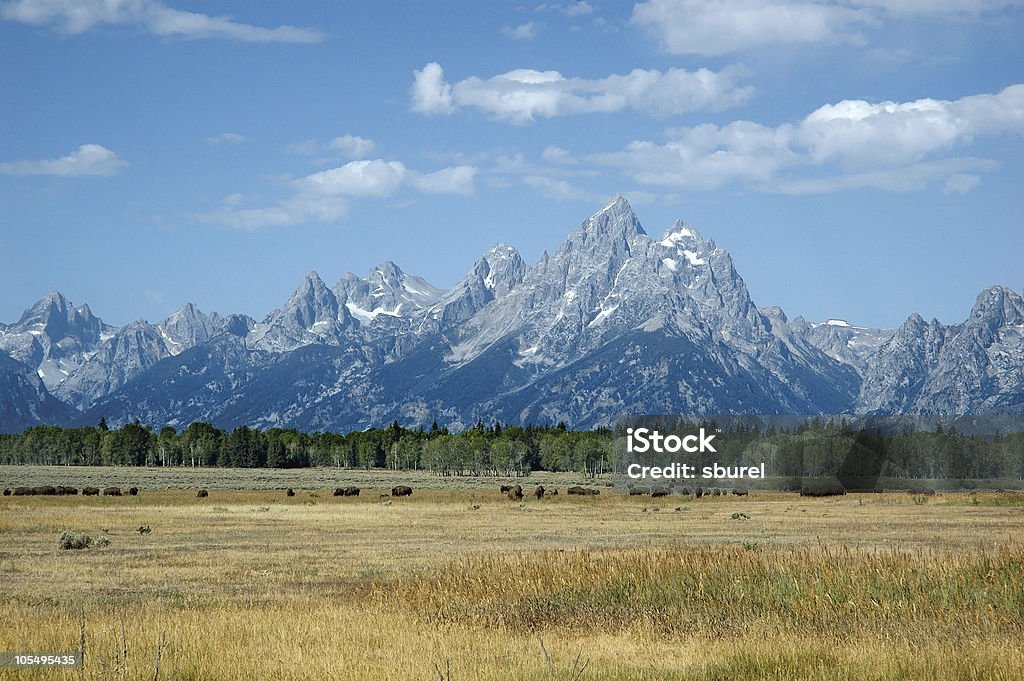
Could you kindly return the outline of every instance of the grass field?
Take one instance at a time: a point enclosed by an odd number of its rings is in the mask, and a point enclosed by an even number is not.
[[[630,497],[610,488],[597,497],[510,501],[497,494],[498,480],[433,481],[424,476],[376,471],[187,471],[174,480],[142,477],[172,473],[117,469],[67,469],[69,477],[56,479],[56,469],[0,468],[0,484],[140,485],[140,497],[0,497],[0,651],[58,652],[85,649],[85,666],[75,671],[0,670],[0,678],[25,679],[732,679],[1024,679],[1024,494],[942,494],[925,498],[902,494],[867,494],[815,500],[777,492],[705,499]],[[64,530],[108,538],[109,545],[62,551],[57,542]],[[382,499],[380,493],[399,482],[417,488],[411,498]],[[333,498],[330,487],[355,483],[365,490],[359,498]],[[560,487],[577,482],[569,475],[529,479]],[[198,487],[211,489],[209,499],[195,498]],[[289,499],[277,488],[302,490]]]

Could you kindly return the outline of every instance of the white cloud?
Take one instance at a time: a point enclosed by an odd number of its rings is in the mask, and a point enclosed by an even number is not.
[[[659,41],[665,51],[675,54],[720,55],[766,45],[782,43],[814,43],[851,40],[856,37],[854,27],[871,21],[870,13],[832,3],[827,4],[801,0],[649,0],[633,6],[632,23],[645,28]]]
[[[208,144],[217,145],[224,143],[233,144],[242,144],[245,140],[244,136],[237,133],[229,132],[225,132],[215,136],[207,137],[205,140]]]
[[[996,94],[971,96],[954,101],[926,99],[903,103],[848,100],[820,107],[799,122],[770,127],[747,121],[738,121],[722,126],[708,124],[671,130],[669,142],[635,141],[619,152],[591,155],[591,162],[620,168],[642,184],[706,191],[734,183],[768,191],[810,193],[860,187],[900,190],[916,189],[938,181],[948,180],[952,175],[995,170],[996,164],[987,159],[944,157],[956,147],[970,144],[978,135],[1021,135],[1024,130],[1024,85],[1013,85]],[[977,182],[963,178],[952,181],[949,191],[973,188]]]
[[[139,26],[158,36],[176,36],[193,39],[208,38],[221,38],[256,43],[316,43],[324,40],[324,35],[317,31],[285,25],[273,28],[260,27],[233,21],[227,17],[213,17],[205,14],[172,9],[157,0],[13,0],[0,7],[0,16],[6,19],[39,26],[51,25],[64,34],[80,34],[100,25],[106,24]]]
[[[474,181],[479,169],[471,166],[457,166],[447,168],[431,173],[418,176],[415,180],[416,187],[422,192],[430,194],[449,194],[472,195],[475,190]]]
[[[504,36],[514,40],[530,40],[536,36],[536,26],[532,21],[515,27],[506,26],[502,27],[501,32]]]
[[[405,179],[408,171],[402,162],[378,160],[354,161],[339,167],[309,175],[296,181],[296,185],[302,193],[329,195],[362,196],[388,196],[394,193]]]
[[[329,150],[339,151],[349,158],[354,159],[362,159],[369,155],[373,150],[375,146],[374,141],[357,136],[349,135],[334,138],[328,145]]]
[[[346,216],[349,200],[359,198],[385,198],[394,195],[404,186],[411,186],[426,194],[450,194],[469,195],[473,193],[477,168],[469,166],[455,166],[422,175],[409,169],[401,162],[375,159],[353,161],[338,167],[311,174],[287,183],[293,194],[271,206],[245,208],[241,205],[244,199],[241,194],[233,194],[225,198],[218,210],[198,217],[202,220],[240,229],[253,230],[271,227],[296,225],[312,221],[326,223],[338,222]]]
[[[600,201],[601,197],[571,184],[566,181],[539,175],[528,175],[523,178],[523,182],[528,186],[539,191],[544,197],[560,200],[571,200]]]
[[[429,115],[440,114],[451,114],[454,110],[451,86],[445,82],[442,67],[434,61],[426,65],[423,69],[414,71],[414,82],[411,88],[412,110]]]
[[[94,144],[84,144],[66,156],[51,160],[24,160],[0,163],[0,172],[10,175],[24,176],[31,175],[47,175],[65,177],[90,176],[109,176],[117,173],[126,166],[127,162],[119,158],[116,153],[100,145]]]
[[[593,11],[593,7],[585,0],[581,0],[568,5],[561,11],[569,18],[590,15]]]
[[[417,73],[413,88],[413,110],[425,113],[450,113],[459,107],[476,107],[499,119],[521,124],[535,119],[589,113],[609,113],[631,108],[657,116],[669,116],[693,110],[719,110],[743,103],[753,95],[753,88],[736,84],[745,71],[738,67],[727,67],[717,73],[703,68],[695,71],[673,68],[666,71],[636,69],[625,75],[612,75],[602,79],[565,78],[560,72],[517,69],[486,79],[471,77],[451,85],[444,81],[442,68],[434,62]]]
[[[546,161],[554,163],[563,164],[575,163],[575,160],[569,151],[555,145],[549,145],[542,151],[541,158]]]

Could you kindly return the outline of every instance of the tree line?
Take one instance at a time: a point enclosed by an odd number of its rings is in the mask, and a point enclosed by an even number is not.
[[[21,434],[0,434],[0,464],[286,468],[326,466],[344,468],[423,470],[442,476],[524,476],[533,471],[572,471],[589,476],[621,471],[637,457],[626,452],[624,429],[569,430],[563,423],[556,426],[486,426],[481,422],[457,434],[440,427],[408,429],[394,422],[388,427],[344,434],[275,428],[263,430],[243,426],[227,430],[199,421],[180,431],[168,426],[157,431],[137,422],[110,429],[103,420],[95,427],[64,428],[44,425],[27,429]],[[852,429],[843,420],[814,418],[789,429],[747,427],[740,423],[721,430],[714,421],[696,422],[677,429],[680,435],[703,428],[717,433],[715,453],[665,455],[663,459],[702,465],[757,466],[764,462],[768,476],[882,475],[899,478],[1024,478],[1024,432],[986,437],[962,434],[953,428],[885,433]]]

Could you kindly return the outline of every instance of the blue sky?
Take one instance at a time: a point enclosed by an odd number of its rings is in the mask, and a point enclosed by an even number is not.
[[[1024,7],[1019,0],[778,0],[648,0],[640,3],[304,2],[145,0],[17,0],[0,5],[0,322],[15,322],[24,308],[54,288],[116,325],[141,317],[155,322],[190,300],[206,310],[262,317],[285,301],[307,270],[317,270],[330,286],[347,270],[362,274],[385,258],[439,286],[450,286],[497,240],[513,244],[532,263],[617,192],[629,198],[647,231],[656,237],[680,217],[730,251],[756,302],[815,320],[838,317],[859,325],[896,326],[912,311],[950,323],[965,318],[978,292],[990,283],[1024,289]]]

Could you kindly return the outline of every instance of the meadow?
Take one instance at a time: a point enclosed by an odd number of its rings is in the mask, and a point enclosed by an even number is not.
[[[509,501],[496,490],[502,479],[451,479],[389,471],[86,468],[0,467],[0,484],[139,485],[140,497],[1,497],[0,505],[0,651],[85,651],[85,665],[76,671],[0,670],[0,678],[25,679],[652,679],[1024,679],[1024,495],[1018,493],[858,494],[812,500],[792,493],[754,491],[749,497],[629,497],[619,488],[603,488],[599,497],[567,497],[563,487],[581,480],[561,473],[527,478],[562,491],[556,499]],[[61,550],[58,538],[67,530],[105,539],[84,550]],[[395,483],[415,488],[411,498],[381,497]],[[333,486],[362,486],[359,498],[332,497]],[[209,498],[195,498],[199,487],[210,489]]]

